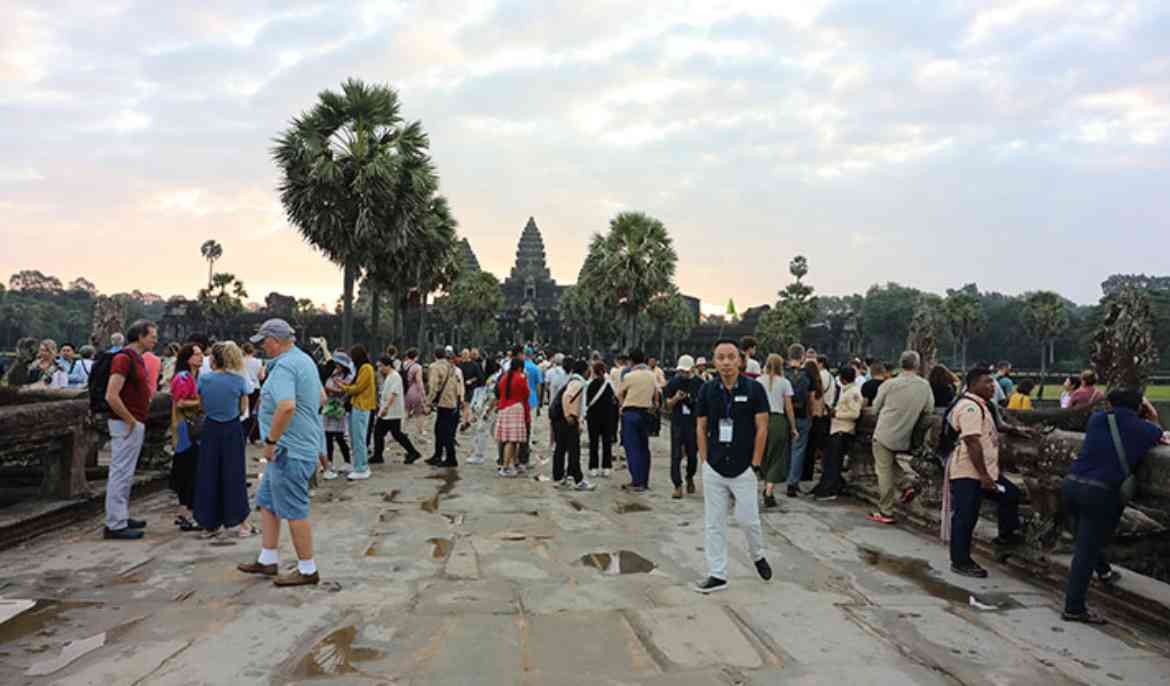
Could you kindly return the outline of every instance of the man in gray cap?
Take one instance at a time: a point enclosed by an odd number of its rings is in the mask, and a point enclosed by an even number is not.
[[[238,565],[239,570],[246,573],[272,576],[276,586],[295,586],[319,583],[319,576],[313,556],[312,530],[309,521],[309,481],[316,471],[317,459],[323,440],[323,429],[319,419],[319,409],[323,401],[323,392],[316,365],[310,357],[295,346],[294,330],[285,320],[271,319],[263,323],[251,341],[262,346],[270,361],[261,394],[259,418],[261,436],[264,441],[264,456],[268,463],[257,491],[257,502],[262,512],[262,549],[257,562]],[[287,519],[298,561],[296,572],[278,576],[280,522]]]

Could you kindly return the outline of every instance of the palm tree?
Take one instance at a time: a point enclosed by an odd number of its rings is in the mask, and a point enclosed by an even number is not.
[[[353,78],[342,83],[341,92],[322,91],[316,105],[309,111],[293,119],[290,128],[278,137],[272,154],[283,175],[279,187],[282,203],[289,220],[306,240],[343,268],[342,347],[352,345],[354,283],[370,260],[371,246],[404,246],[411,236],[393,232],[408,229],[414,225],[397,223],[392,216],[395,205],[395,190],[403,169],[417,155],[402,155],[401,150],[408,149],[421,156],[429,143],[419,124],[403,125],[397,93],[387,85],[368,85]]]
[[[960,361],[960,369],[965,371],[967,367],[967,351],[969,341],[984,330],[987,319],[981,302],[974,284],[969,284],[958,290],[948,290],[943,307],[947,324],[954,341],[961,351],[961,356],[957,355]]]
[[[420,314],[418,333],[418,347],[423,350],[426,338],[426,314],[428,297],[433,292],[450,288],[459,277],[462,267],[462,261],[456,229],[458,224],[450,210],[446,197],[436,195],[431,199],[430,206],[423,220],[422,232],[417,242],[418,246],[412,257],[414,265],[412,284],[419,295]]]
[[[1040,291],[1026,295],[1024,307],[1021,313],[1021,323],[1029,335],[1037,340],[1040,344],[1041,379],[1040,386],[1043,386],[1047,368],[1047,361],[1055,340],[1069,327],[1068,310],[1064,300],[1055,292],[1047,291]]]
[[[590,289],[596,292],[610,291],[614,301],[626,318],[628,330],[627,346],[637,345],[637,316],[644,312],[653,298],[672,287],[677,258],[670,236],[662,222],[641,212],[623,212],[611,220],[608,235],[594,237],[591,246],[591,257],[586,260],[584,279]]]
[[[201,253],[204,259],[209,262],[208,288],[213,288],[213,271],[214,263],[223,256],[223,251],[222,245],[214,239],[210,239],[201,244]]]

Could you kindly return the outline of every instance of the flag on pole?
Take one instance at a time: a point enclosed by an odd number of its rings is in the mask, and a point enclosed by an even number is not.
[[[726,313],[728,317],[732,319],[736,319],[738,315],[736,309],[733,298],[728,301]]]

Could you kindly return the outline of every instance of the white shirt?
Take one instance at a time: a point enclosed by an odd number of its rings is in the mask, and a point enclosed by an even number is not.
[[[762,373],[762,368],[760,363],[758,360],[749,357],[746,362],[745,374],[753,375],[758,378]]]
[[[381,386],[381,403],[378,416],[387,419],[404,419],[406,415],[402,379],[398,371],[391,371],[383,380]],[[393,402],[390,401],[393,395]]]
[[[263,365],[261,360],[253,356],[247,356],[243,359],[245,372],[254,390],[260,386],[259,375]]]
[[[560,366],[556,366],[545,372],[545,383],[549,390],[549,397],[550,401],[555,398],[558,391],[566,384],[569,379],[569,374]]]
[[[786,407],[785,398],[790,398],[794,396],[794,390],[789,380],[782,375],[774,377],[763,375],[754,380],[763,387],[768,396],[770,412],[776,414],[786,414]]]
[[[832,373],[826,369],[821,369],[820,374],[821,382],[824,389],[824,401],[827,407],[831,407],[835,404],[837,395],[839,388]]]

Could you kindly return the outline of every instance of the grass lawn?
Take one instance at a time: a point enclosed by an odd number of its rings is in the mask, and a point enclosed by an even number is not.
[[[1146,393],[1147,397],[1152,401],[1170,401],[1170,386],[1152,386],[1147,388]],[[1062,390],[1062,386],[1049,384],[1044,386],[1044,397],[1047,399],[1058,399]],[[1032,397],[1037,395],[1035,390]]]

